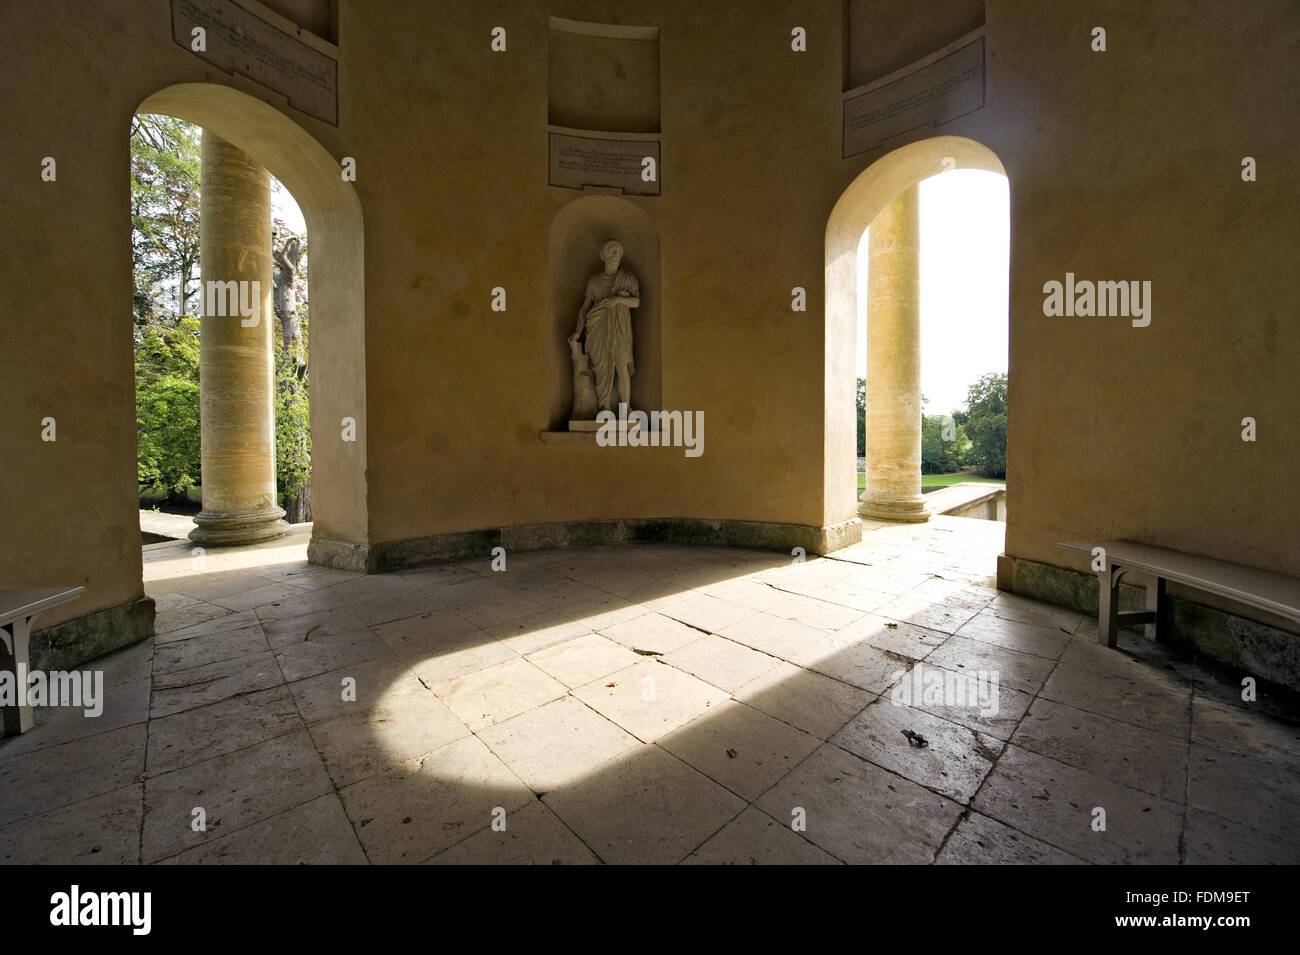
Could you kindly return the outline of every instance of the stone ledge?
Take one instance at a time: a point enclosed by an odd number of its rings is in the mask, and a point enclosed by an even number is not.
[[[597,446],[596,432],[542,431],[538,434],[543,444],[554,446]]]
[[[29,651],[30,669],[43,671],[68,670],[107,654],[147,639],[154,634],[155,604],[153,598],[147,596],[32,632]]]
[[[554,446],[599,446],[597,439],[598,429],[593,429],[589,431],[545,431],[539,432],[540,441],[544,444]],[[682,446],[669,444],[661,445],[647,444],[639,447],[656,447],[679,451],[683,450]],[[659,433],[653,429],[647,427],[642,433],[648,435]]]
[[[547,523],[480,530],[378,543],[369,548],[368,571],[392,571],[446,560],[487,559],[493,547],[502,546],[509,552],[536,550],[556,547],[648,543],[661,543],[707,546],[731,546],[787,551],[801,546],[807,554],[825,554],[861,542],[861,522],[855,519],[824,527],[762,522],[669,518],[651,518]],[[324,558],[336,558],[338,546],[361,547],[329,542],[318,547],[314,538],[308,555],[311,563],[325,563]]]
[[[1158,623],[1162,643],[1196,652],[1260,678],[1300,692],[1300,635],[1277,627],[1190,599],[1192,592],[1169,583],[1167,618]],[[998,557],[997,586],[1001,590],[1076,610],[1095,620],[1098,612],[1099,584],[1097,574],[1093,574],[1003,554]],[[1145,608],[1145,586],[1120,582],[1119,606],[1123,610],[1140,610]],[[1143,633],[1142,625],[1131,625],[1123,628]]]
[[[373,549],[365,544],[314,536],[308,542],[307,557],[309,564],[362,573],[373,573],[377,568],[373,565],[374,556]]]
[[[961,482],[944,487],[939,488],[924,495],[924,505],[931,514],[941,514],[953,516],[964,516],[964,512],[975,509],[981,505],[996,501],[1000,498],[1005,499],[1006,489],[1005,485],[980,482]]]

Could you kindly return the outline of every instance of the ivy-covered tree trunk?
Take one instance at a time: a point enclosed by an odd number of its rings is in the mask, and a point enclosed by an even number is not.
[[[311,486],[309,482],[304,484],[293,493],[286,492],[284,508],[286,512],[285,520],[291,524],[304,523],[312,521],[311,500]]]
[[[272,256],[276,266],[273,291],[274,308],[280,323],[282,350],[277,365],[277,453],[280,490],[284,497],[285,520],[291,524],[311,522],[310,451],[307,368],[302,322],[298,310],[300,273],[304,249],[302,237],[282,233],[278,222]]]
[[[296,288],[302,252],[300,237],[290,236],[283,245],[276,248],[273,253],[277,269],[274,282],[274,307],[281,326],[283,347],[285,351],[302,361],[302,335],[297,313]]]

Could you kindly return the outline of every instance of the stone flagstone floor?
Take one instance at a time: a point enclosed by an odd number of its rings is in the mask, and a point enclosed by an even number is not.
[[[1095,619],[995,591],[992,576],[1004,525],[942,516],[920,526],[870,525],[861,546],[800,564],[777,552],[664,546],[588,547],[509,555],[506,572],[493,572],[487,559],[369,577],[306,565],[307,526],[270,545],[208,552],[200,569],[184,543],[146,548],[145,585],[159,607],[156,638],[96,662],[108,685],[104,715],[88,720],[77,710],[38,710],[35,730],[0,742],[0,862],[663,863],[1300,862],[1300,731],[1289,703],[1241,703],[1235,676],[1128,634],[1117,652],[1097,646]],[[921,699],[900,706],[890,690],[918,662],[928,673],[997,675],[997,712]],[[1093,830],[1095,806],[1105,810],[1106,831]],[[195,809],[205,812],[207,831],[193,831]]]

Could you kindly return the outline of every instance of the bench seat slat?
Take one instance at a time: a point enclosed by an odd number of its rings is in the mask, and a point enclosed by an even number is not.
[[[28,663],[31,624],[41,612],[54,606],[74,600],[85,592],[84,586],[71,587],[35,588],[9,590],[0,590],[0,670],[11,672],[16,676]],[[25,689],[19,701],[11,705],[0,706],[0,736],[19,735],[33,726],[32,708],[26,703]]]
[[[1058,545],[1064,550],[1090,555],[1094,547],[1104,547],[1108,561],[1122,568],[1141,571],[1263,609],[1300,623],[1300,579],[1238,564],[1127,541],[1102,541],[1098,542],[1069,542]]]
[[[84,587],[54,587],[11,590],[0,590],[0,624],[21,616],[28,617],[57,605],[76,598],[84,592]]]

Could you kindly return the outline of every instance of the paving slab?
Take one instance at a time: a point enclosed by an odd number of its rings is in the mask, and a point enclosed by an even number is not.
[[[900,863],[923,864],[932,862],[945,835],[963,811],[960,805],[829,744],[825,744],[755,803],[770,817],[793,825],[797,818],[807,827],[801,835],[841,861],[860,864]]]
[[[741,797],[753,801],[788,773],[821,744],[818,739],[742,703],[725,701],[706,714],[659,738],[658,745]]]
[[[271,817],[332,790],[331,782],[305,729],[259,743],[245,749],[158,775],[150,775],[145,782],[145,814],[141,842],[142,859],[149,864]],[[202,809],[205,829],[197,829],[195,809]]]
[[[478,739],[471,735],[426,755],[414,758],[386,773],[361,781],[339,791],[343,805],[372,864],[418,864],[491,824],[498,810],[508,816],[536,799],[535,795]]]
[[[285,680],[274,654],[267,649],[245,655],[161,674],[155,674],[149,717],[155,719],[241,695],[267,689],[283,684]]]
[[[831,742],[847,751],[956,801],[968,803],[992,767],[1002,748],[1000,741],[918,709],[881,698],[873,702],[831,738]]]
[[[877,697],[867,691],[784,662],[747,683],[734,693],[734,698],[820,739],[827,739]]]
[[[14,822],[0,827],[0,863],[7,865],[120,865],[137,863],[139,856],[139,836],[143,805],[143,784],[134,783],[127,786]]]
[[[658,747],[648,746],[612,764],[606,771],[547,794],[542,801],[604,862],[612,864],[676,864],[745,809],[746,802]]]
[[[1000,684],[1032,694],[1037,693],[1055,667],[1055,662],[1037,655],[1006,648],[960,636],[954,636],[926,657],[926,663],[966,673],[995,675]]]
[[[488,827],[427,860],[426,865],[596,865],[600,861],[542,802],[538,801],[526,805],[503,818],[504,829]]]
[[[573,690],[573,696],[644,742],[651,742],[727,700],[729,694],[703,681],[666,665],[647,660]]]
[[[779,823],[759,810],[751,806],[693,852],[682,863],[689,865],[842,865],[840,861],[791,830],[789,826]]]
[[[626,647],[598,634],[590,633],[527,655],[526,660],[570,688],[581,686],[641,661],[641,657]]]
[[[524,659],[516,659],[433,685],[433,692],[472,730],[480,730],[567,694],[567,687]]]
[[[364,706],[354,705],[353,711],[345,715],[312,724],[309,731],[335,786],[340,788],[389,770],[414,757],[429,753],[470,734],[469,728],[428,688],[412,675],[406,675],[389,685],[378,700]]]
[[[1174,802],[1183,802],[1188,779],[1188,742],[1141,730],[1130,724],[1041,698],[1034,701],[1011,740],[1013,744],[1071,765],[1087,768],[1094,773]]]
[[[151,775],[157,775],[245,748],[283,734],[302,730],[303,723],[288,686],[277,686],[269,689],[245,694],[152,720],[149,727],[147,769]]]
[[[147,724],[138,723],[107,732],[41,748],[0,761],[0,826],[125,787],[138,781],[144,771]]]
[[[1176,864],[1179,860],[1179,837],[1182,827],[1182,810],[1177,804],[1013,745],[1008,745],[974,800],[971,807],[1041,841],[1048,842],[1090,863],[1119,864],[1147,863]],[[1097,828],[1102,820],[1096,809],[1104,810],[1105,830]]]
[[[479,731],[478,736],[508,767],[536,793],[543,794],[597,775],[606,764],[637,751],[645,744],[572,696],[566,696]]]
[[[1064,851],[1033,838],[989,817],[976,812],[970,812],[960,821],[940,852],[935,864],[952,865],[1075,865],[1084,864],[1081,860]]]
[[[365,865],[368,861],[337,796],[330,792],[264,820],[163,859],[160,864],[307,865]]]
[[[661,658],[663,662],[729,692],[733,692],[748,682],[780,664],[780,660],[730,639],[710,634],[666,654]]]

